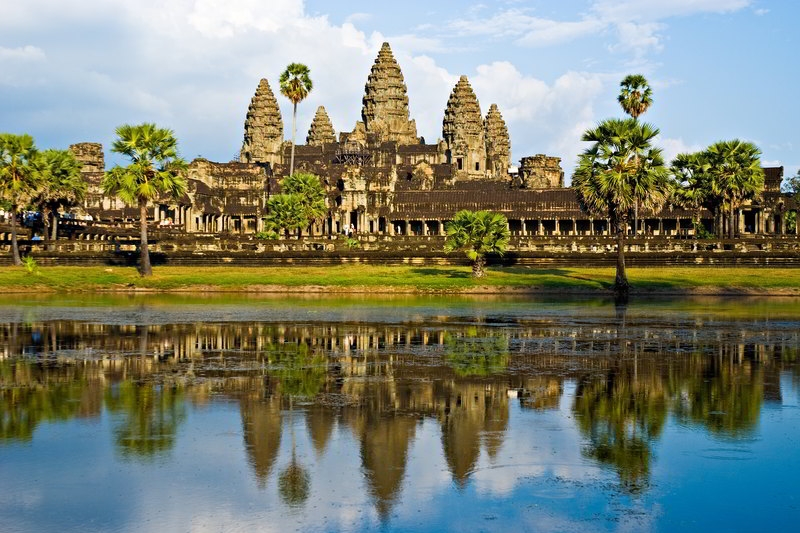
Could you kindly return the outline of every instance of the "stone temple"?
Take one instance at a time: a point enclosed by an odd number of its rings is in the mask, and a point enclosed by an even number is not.
[[[324,107],[318,107],[303,145],[296,145],[295,168],[319,176],[327,191],[328,216],[311,230],[314,235],[333,235],[352,225],[359,234],[392,235],[444,235],[444,223],[460,210],[491,210],[506,215],[513,236],[609,234],[608,220],[592,220],[579,208],[574,191],[565,187],[559,158],[540,154],[521,158],[518,168],[512,167],[509,131],[498,106],[491,103],[485,116],[466,75],[459,78],[444,106],[441,141],[428,145],[417,133],[416,123],[409,115],[409,99],[403,75],[388,43],[383,44],[367,77],[362,103],[361,118],[350,131],[337,133]],[[188,193],[175,204],[162,203],[151,208],[154,222],[167,220],[187,233],[222,233],[245,234],[261,231],[267,197],[280,192],[280,181],[288,172],[291,143],[284,139],[284,123],[275,95],[267,79],[261,79],[247,109],[239,161],[222,163],[199,159],[190,162]],[[125,207],[118,199],[104,197],[99,186],[104,168],[102,145],[84,142],[71,148],[84,163],[84,173],[91,187],[84,209],[97,220],[120,221],[136,219],[139,210]],[[743,233],[783,232],[783,219],[777,205],[782,168],[767,169],[767,189],[762,200],[740,216]],[[691,213],[671,208],[643,220],[641,227],[656,234],[672,235],[691,225]]]

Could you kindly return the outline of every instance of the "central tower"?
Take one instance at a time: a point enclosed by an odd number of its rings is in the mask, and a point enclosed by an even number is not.
[[[365,92],[362,102],[362,118],[367,133],[376,133],[381,141],[394,141],[402,145],[419,144],[415,121],[409,119],[409,114],[407,90],[401,70],[393,55],[389,44],[384,42],[370,72],[365,88]]]

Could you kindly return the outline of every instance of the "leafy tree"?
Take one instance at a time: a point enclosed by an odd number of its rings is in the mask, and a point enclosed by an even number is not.
[[[309,76],[310,70],[306,65],[297,63],[291,63],[281,75],[279,79],[280,89],[281,93],[289,99],[293,105],[292,140],[290,167],[289,176],[294,173],[295,140],[296,136],[296,118],[297,104],[306,98],[311,91],[313,86],[312,81]]]
[[[80,171],[82,165],[70,150],[58,150],[50,149],[40,153],[34,164],[40,179],[40,186],[33,201],[42,214],[47,239],[57,239],[58,209],[77,204],[83,200],[87,191],[87,183],[83,178]]]
[[[308,173],[301,173],[299,172],[286,177],[281,184],[282,193],[296,196],[299,207],[299,212],[300,216],[305,222],[304,227],[320,221],[324,217],[327,212],[325,201],[326,193],[318,176]]]
[[[582,208],[589,213],[608,217],[616,231],[618,252],[614,290],[621,295],[627,294],[629,287],[625,267],[624,249],[627,224],[630,211],[636,204],[653,213],[662,207],[670,189],[669,173],[664,164],[661,148],[652,147],[652,140],[660,133],[658,129],[647,123],[639,123],[632,119],[610,119],[600,123],[595,129],[586,130],[581,140],[594,143],[580,155],[572,184]]]
[[[38,151],[35,146],[34,139],[28,134],[17,135],[3,132],[0,136],[0,196],[9,203],[11,215],[12,241],[12,256],[14,265],[22,265],[18,247],[16,218],[19,210],[27,204],[38,188],[38,175],[34,167],[34,162],[38,156]]]
[[[764,175],[760,159],[761,151],[752,143],[736,139],[729,141],[721,141],[712,145],[704,152],[707,159],[711,176],[711,184],[710,188],[713,194],[723,199],[729,213],[728,228],[729,238],[734,238],[736,225],[736,212],[746,200],[754,198],[762,192],[764,187]]]
[[[140,271],[142,276],[152,275],[148,246],[147,229],[147,207],[150,202],[165,195],[175,200],[185,193],[187,185],[185,176],[187,164],[178,154],[177,141],[172,130],[160,128],[150,122],[137,125],[122,125],[115,130],[118,137],[111,146],[113,152],[122,154],[130,158],[131,164],[125,167],[117,165],[105,174],[102,185],[105,194],[119,196],[127,205],[139,207],[140,215],[141,260]]]
[[[618,101],[626,114],[630,115],[636,121],[640,115],[646,112],[652,104],[652,91],[645,77],[639,74],[627,75],[620,83],[620,93],[618,97]]]
[[[476,278],[484,277],[485,254],[490,253],[504,254],[510,238],[507,220],[504,215],[487,211],[472,211],[464,210],[457,213],[451,222],[446,225],[447,238],[445,244],[445,251],[461,250],[466,252],[466,256],[473,262],[472,275]]]

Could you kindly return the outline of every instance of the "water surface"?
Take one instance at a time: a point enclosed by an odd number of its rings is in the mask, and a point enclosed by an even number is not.
[[[0,519],[3,531],[520,531],[793,531],[800,518],[795,488],[800,466],[797,356],[800,345],[799,300],[656,299],[620,307],[601,299],[549,300],[439,297],[338,298],[129,296],[73,297],[0,301]]]

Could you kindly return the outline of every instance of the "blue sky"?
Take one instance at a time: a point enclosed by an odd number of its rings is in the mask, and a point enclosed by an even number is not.
[[[700,149],[717,140],[740,137],[759,144],[765,165],[784,165],[788,176],[800,167],[796,54],[800,47],[796,23],[800,18],[800,3],[772,0],[597,0],[456,2],[452,0],[399,2],[296,0],[137,0],[28,0],[0,3],[0,130],[34,135],[40,147],[63,147],[81,141],[101,142],[108,148],[120,123],[151,121],[175,129],[184,157],[229,161],[240,151],[246,108],[260,78],[267,77],[277,94],[277,78],[288,62],[297,61],[309,64],[316,87],[298,110],[298,138],[303,140],[317,105],[325,105],[337,131],[350,131],[359,118],[364,84],[381,42],[389,40],[407,81],[412,117],[428,143],[439,139],[445,102],[460,74],[468,75],[484,112],[496,102],[510,128],[513,160],[540,152],[558,156],[569,174],[582,147],[579,134],[603,118],[622,115],[615,100],[620,78],[629,73],[643,73],[653,85],[655,104],[644,117],[662,130],[660,142],[669,157],[679,152]],[[291,126],[291,105],[279,95],[288,139]]]

